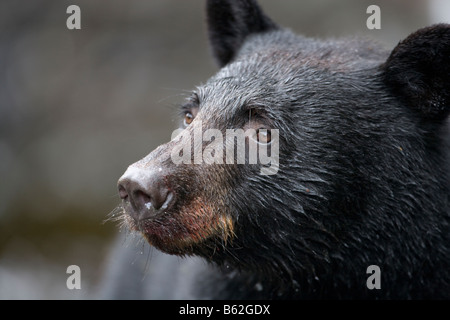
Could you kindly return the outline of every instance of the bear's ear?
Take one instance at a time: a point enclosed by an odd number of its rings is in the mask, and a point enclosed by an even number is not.
[[[450,112],[450,24],[438,24],[425,28],[421,29],[411,35],[397,45],[384,65],[384,72],[385,80],[394,93],[400,96],[410,105],[416,110],[420,112],[422,117],[433,120],[443,120]]]
[[[263,32],[277,28],[275,24],[264,14],[258,4],[253,0],[207,0],[207,18],[209,39],[212,47],[213,53],[216,59],[221,67],[230,62],[242,45],[247,36],[251,34]]]

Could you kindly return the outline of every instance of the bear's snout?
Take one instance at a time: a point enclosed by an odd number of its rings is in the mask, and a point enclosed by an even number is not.
[[[160,169],[138,168],[140,167],[130,166],[118,181],[118,185],[119,195],[123,202],[128,203],[131,207],[128,213],[136,222],[154,217],[168,209],[174,201],[174,194],[169,188],[164,180],[164,170]]]

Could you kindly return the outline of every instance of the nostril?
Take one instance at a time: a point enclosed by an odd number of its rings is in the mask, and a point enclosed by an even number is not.
[[[123,185],[119,184],[118,186],[118,190],[120,198],[124,200],[127,198],[128,198],[128,192],[127,192],[125,187]]]
[[[151,201],[151,197],[147,194],[140,190],[137,190],[133,192],[133,198],[140,208],[146,207],[148,210],[150,207]]]
[[[164,206],[168,197],[169,191],[167,187],[162,183],[155,182],[157,183],[152,184],[149,189],[149,193],[151,196],[151,204],[155,210],[158,210],[162,208],[166,210],[167,206],[168,205]]]

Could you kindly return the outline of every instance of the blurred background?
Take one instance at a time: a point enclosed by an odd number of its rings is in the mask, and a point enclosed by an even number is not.
[[[205,26],[204,0],[134,0],[32,1],[0,0],[0,299],[94,299],[118,233],[117,223],[104,221],[119,202],[115,183],[128,165],[143,157],[161,143],[168,141],[171,133],[176,127],[177,106],[189,91],[215,73],[217,69],[210,55]],[[362,35],[374,39],[389,48],[418,28],[437,22],[450,22],[450,0],[278,0],[259,0],[265,11],[278,23],[304,35],[316,37],[336,37],[350,35]],[[371,3],[381,7],[381,30],[368,30],[366,9]],[[66,8],[74,3],[81,8],[81,30],[68,30]],[[68,290],[66,268],[74,264],[81,268],[81,290]]]

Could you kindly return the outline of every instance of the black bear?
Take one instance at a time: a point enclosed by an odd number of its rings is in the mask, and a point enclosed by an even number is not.
[[[274,299],[357,298],[400,299],[450,298],[450,226],[449,133],[447,117],[450,111],[450,25],[440,24],[418,30],[399,43],[391,53],[368,41],[349,39],[323,41],[300,36],[280,27],[266,16],[254,0],[208,0],[207,5],[208,32],[214,55],[222,70],[195,90],[182,107],[183,125],[179,135],[130,166],[117,184],[122,203],[119,209],[124,225],[143,235],[152,246],[170,255],[158,253],[150,258],[147,275],[134,275],[133,267],[122,267],[121,282],[129,286],[128,297],[167,298]],[[145,279],[132,286],[132,277]],[[172,254],[186,259],[174,259]]]

